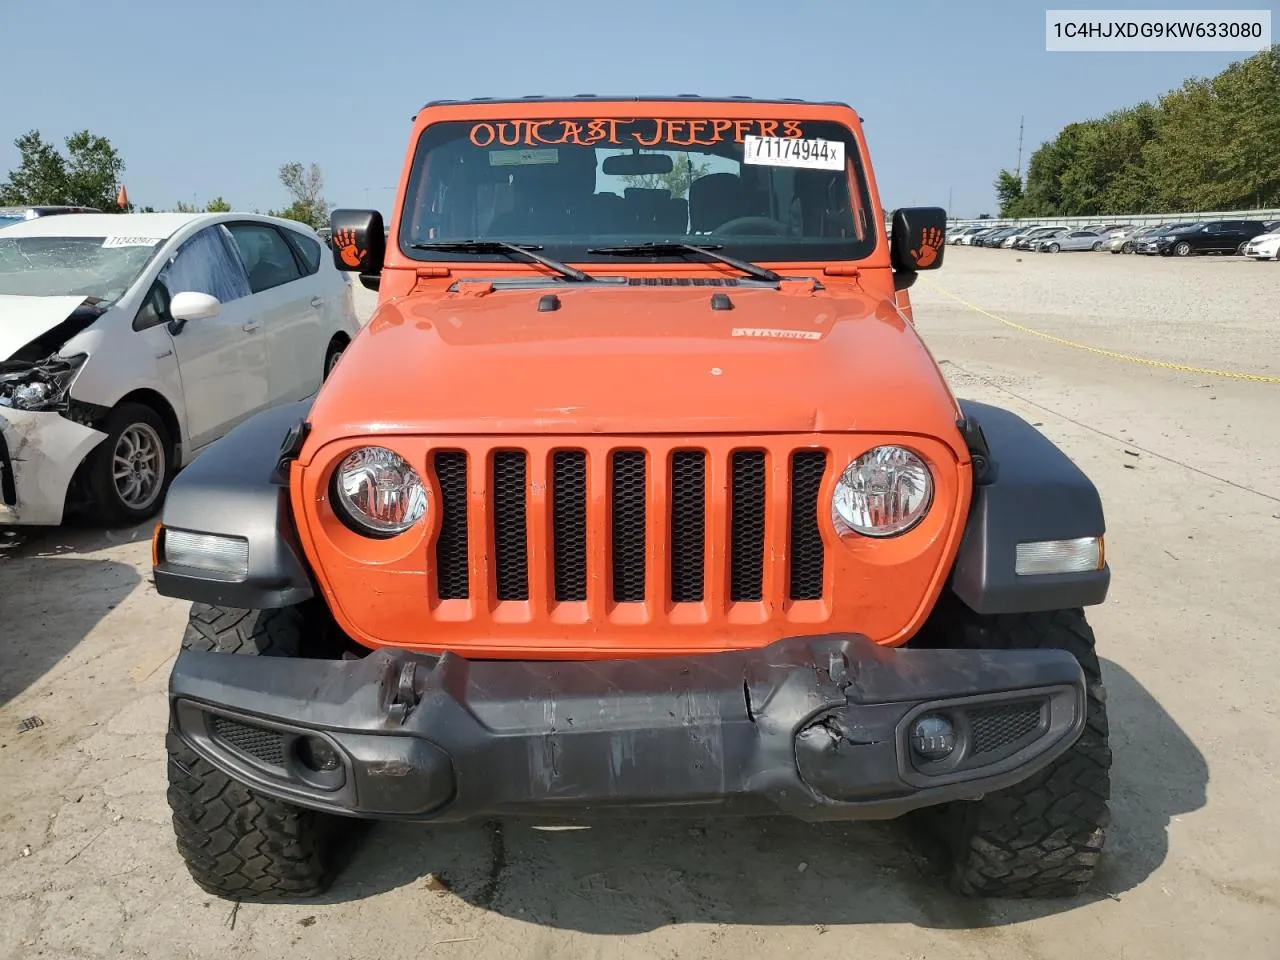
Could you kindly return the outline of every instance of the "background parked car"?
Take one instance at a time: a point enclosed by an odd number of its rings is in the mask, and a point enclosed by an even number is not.
[[[14,224],[39,217],[73,213],[102,213],[98,208],[76,206],[50,205],[38,205],[32,206],[18,205],[16,206],[0,206],[0,229]]]
[[[155,514],[174,471],[255,411],[312,396],[360,327],[351,289],[312,229],[294,221],[243,213],[214,214],[91,214],[30,219],[0,231],[0,524],[60,524],[68,504],[88,504],[107,523],[138,523]]]
[[[1103,249],[1115,254],[1130,254],[1134,253],[1136,245],[1140,240],[1162,228],[1162,225],[1131,225],[1127,228],[1112,233],[1103,245]]]
[[[1017,227],[1006,227],[1008,226],[995,229],[986,233],[975,239],[974,245],[985,247],[999,247],[1004,237],[1016,231]]]
[[[1135,253],[1153,255],[1157,252],[1157,243],[1159,239],[1180,229],[1194,225],[1194,222],[1177,222],[1161,225],[1143,237],[1138,239],[1135,244]]]
[[[1042,241],[1036,249],[1040,252],[1056,253],[1062,251],[1099,250],[1105,238],[1099,233],[1089,230],[1073,230]]]
[[[958,245],[970,245],[972,240],[975,236],[979,236],[995,228],[987,226],[971,226],[961,231],[957,236],[954,242]]]
[[[1002,241],[1002,246],[1010,248],[1014,247],[1017,241],[1026,237],[1036,231],[1043,229],[1042,225],[1036,224],[1032,224],[1028,225],[1024,224],[1019,226],[1016,230]]]
[[[1187,256],[1200,253],[1242,253],[1250,240],[1267,232],[1263,222],[1256,220],[1220,220],[1193,224],[1161,235],[1155,241],[1155,252],[1161,255]]]
[[[1253,238],[1245,244],[1243,255],[1259,260],[1280,260],[1280,221],[1277,221],[1267,233]]]
[[[1030,231],[1024,236],[1016,238],[1013,245],[1015,249],[1028,250],[1034,249],[1037,242],[1066,233],[1068,228],[1060,226],[1042,227]]]

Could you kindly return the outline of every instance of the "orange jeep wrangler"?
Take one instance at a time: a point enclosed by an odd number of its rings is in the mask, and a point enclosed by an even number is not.
[[[943,265],[945,214],[940,208],[897,209],[886,225],[859,116],[845,104],[785,100],[579,97],[431,102],[416,115],[388,230],[376,210],[335,210],[331,220],[333,261],[379,294],[378,308],[313,399],[253,416],[196,460],[172,484],[154,543],[154,581],[161,594],[193,602],[170,682],[168,794],[178,846],[197,884],[218,896],[257,899],[319,895],[333,880],[355,818],[450,822],[523,815],[567,822],[611,815],[785,815],[816,821],[913,817],[942,837],[952,887],[973,896],[1056,896],[1080,892],[1097,866],[1108,818],[1110,752],[1101,676],[1083,606],[1102,603],[1109,587],[1101,498],[1083,472],[1027,422],[1000,408],[956,399],[911,321],[907,291],[919,272]]]

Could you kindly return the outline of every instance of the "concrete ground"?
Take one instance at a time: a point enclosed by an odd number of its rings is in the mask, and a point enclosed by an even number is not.
[[[286,906],[233,905],[204,895],[191,883],[174,849],[163,792],[164,687],[186,606],[157,596],[149,580],[149,528],[113,533],[67,528],[0,539],[0,957],[250,958],[640,958],[775,956],[886,958],[1259,958],[1280,956],[1280,735],[1275,598],[1280,555],[1280,382],[1229,378],[1223,372],[1280,378],[1280,266],[1229,257],[1179,261],[1085,253],[1042,255],[950,247],[943,270],[923,276],[912,292],[918,325],[959,394],[1006,405],[1036,423],[1096,480],[1107,508],[1113,588],[1108,604],[1090,611],[1103,659],[1114,735],[1114,823],[1096,891],[1075,901],[1034,903],[963,901],[942,893],[925,850],[895,824],[813,827],[787,821],[731,823],[638,822],[571,832],[545,832],[517,823],[446,828],[378,825],[328,898]],[[434,891],[429,874],[443,875],[449,892]],[[1137,357],[1197,370],[1142,364]]]

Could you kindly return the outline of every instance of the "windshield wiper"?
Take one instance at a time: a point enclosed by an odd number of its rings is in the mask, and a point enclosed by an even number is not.
[[[594,281],[594,277],[569,265],[533,252],[542,249],[540,245],[518,244],[495,240],[462,240],[456,241],[420,242],[409,244],[414,249],[479,253],[513,253],[520,254],[553,270],[573,281],[582,282]]]
[[[682,253],[702,253],[718,261],[731,266],[755,278],[771,282],[781,282],[784,278],[773,271],[759,265],[717,252],[723,248],[723,244],[664,241],[624,245],[588,248],[589,253],[620,256],[641,255],[670,255]]]

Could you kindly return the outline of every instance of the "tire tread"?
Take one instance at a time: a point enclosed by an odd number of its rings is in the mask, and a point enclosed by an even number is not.
[[[1100,666],[1094,648],[1094,634],[1079,608],[1049,612],[981,617],[965,610],[952,625],[951,645],[987,649],[1065,649],[1073,654],[1084,670],[1087,686],[1087,715],[1084,729],[1074,745],[1048,767],[1013,786],[973,801],[948,804],[942,812],[943,833],[952,854],[950,883],[957,893],[972,896],[1014,898],[1077,896],[1088,886],[1100,861],[1111,816],[1109,807],[1112,755]]]
[[[343,818],[262,796],[213,766],[184,742],[171,723],[166,736],[168,789],[167,796],[177,848],[197,886],[210,894],[237,900],[279,900],[311,898],[326,891],[336,875],[348,823]],[[306,630],[306,613],[296,606],[260,611],[194,603],[182,641],[182,649],[233,655],[299,657]]]

